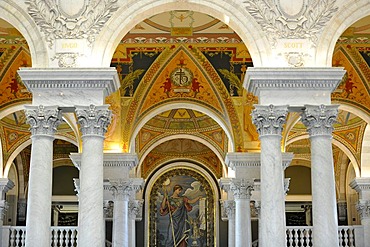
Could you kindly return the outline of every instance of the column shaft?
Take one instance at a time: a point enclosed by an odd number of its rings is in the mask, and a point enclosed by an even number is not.
[[[312,198],[313,220],[313,238],[314,246],[321,246],[336,247],[339,245],[338,240],[338,227],[337,210],[335,188],[335,184],[333,160],[331,138],[322,136],[315,136],[310,138],[311,140],[311,165],[312,187]]]
[[[128,199],[126,200],[115,200],[114,204],[113,223],[113,247],[128,247],[129,240],[128,231]]]
[[[79,207],[79,224],[78,245],[82,247],[100,247],[105,245],[105,224],[103,214],[103,142],[104,138],[97,136],[83,136],[83,150],[81,159],[80,176]]]
[[[103,213],[103,151],[104,135],[111,120],[111,111],[108,110],[108,105],[98,106],[90,105],[89,107],[83,106],[76,106],[76,114],[81,128],[83,149],[81,159],[79,185],[80,185],[79,197],[78,238],[78,247],[98,247],[105,246],[105,225]]]
[[[305,105],[305,109],[302,115],[302,121],[306,126],[310,136],[311,144],[311,167],[312,189],[313,228],[313,242],[314,246],[320,246],[335,247],[339,246],[338,231],[337,209],[335,187],[334,169],[332,147],[332,133],[333,129],[332,125],[336,118],[338,111],[338,106],[332,105]]]
[[[286,247],[285,201],[283,175],[282,157],[281,148],[281,139],[282,127],[286,120],[287,110],[287,106],[276,106],[270,105],[268,106],[256,105],[252,115],[254,124],[256,125],[261,143],[261,181],[260,185],[261,203],[259,245],[261,247]]]
[[[250,203],[250,199],[235,199],[235,247],[251,247],[252,240],[251,229]]]
[[[283,172],[282,163],[282,154],[280,149],[281,137],[280,135],[273,135],[269,136],[264,136],[260,137],[261,143],[261,187],[260,185],[261,196],[260,230],[261,230],[259,242],[260,246],[265,247],[273,246],[280,247],[286,246],[285,200],[283,179],[282,176]]]
[[[25,244],[29,247],[50,247],[51,221],[51,208],[52,186],[52,170],[54,133],[61,120],[61,113],[56,107],[32,106],[26,106],[26,113],[27,121],[31,127],[32,138],[30,168],[30,172],[28,186],[28,198],[26,224],[26,237]]]

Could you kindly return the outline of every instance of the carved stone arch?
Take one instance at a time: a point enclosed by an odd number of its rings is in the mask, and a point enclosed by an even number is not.
[[[49,63],[48,53],[46,43],[42,40],[44,40],[36,25],[29,15],[24,11],[22,7],[17,4],[17,1],[0,1],[0,17],[8,22],[16,28],[23,36],[26,40],[30,50],[32,62],[32,67],[48,67]]]
[[[266,36],[243,6],[236,5],[231,2],[222,0],[206,1],[208,0],[188,0],[190,1],[166,0],[154,1],[145,0],[139,1],[131,0],[117,10],[109,21],[108,25],[104,26],[102,30],[97,37],[92,52],[94,58],[101,58],[103,60],[95,59],[91,62],[96,62],[95,66],[109,66],[114,51],[123,37],[137,24],[141,21],[154,15],[167,11],[183,9],[184,10],[192,10],[210,15],[224,22],[239,35],[249,50],[255,66],[260,66],[264,63],[268,63],[268,58],[271,53],[271,48]]]
[[[200,167],[190,163],[186,162],[173,162],[175,163],[168,164],[155,172],[148,180],[145,186],[144,191],[144,197],[146,202],[145,207],[145,246],[149,246],[149,236],[150,238],[149,230],[151,226],[150,217],[155,211],[153,213],[153,201],[158,198],[158,196],[163,183],[168,177],[172,177],[178,175],[193,175],[205,182],[208,192],[212,196],[211,200],[213,205],[214,216],[212,216],[214,220],[214,228],[212,233],[214,237],[213,244],[208,246],[219,246],[219,234],[215,234],[219,232],[219,207],[220,191],[217,183],[211,176],[207,171]]]
[[[165,138],[162,138],[158,140],[147,150],[143,154],[140,158],[139,164],[137,167],[136,173],[137,177],[142,177],[142,166],[143,162],[149,153],[156,147],[161,144],[170,140],[183,139],[189,139],[197,141],[208,147],[218,158],[222,166],[222,174],[215,174],[215,171],[213,171],[205,166],[208,170],[215,178],[220,176],[221,175],[225,177],[227,176],[228,167],[224,164],[224,159],[221,153],[211,144],[203,140],[202,138],[194,136],[187,134],[178,134],[176,135],[172,135]],[[155,167],[151,170],[155,170],[162,165],[163,165],[163,162],[161,162],[157,164],[151,164]],[[195,162],[200,162],[199,160],[195,159],[192,160]],[[168,163],[172,162],[172,160],[166,160],[167,164]],[[182,160],[181,158],[177,158],[174,160]],[[188,157],[185,159],[189,159]]]
[[[319,38],[318,43],[316,50],[315,62],[316,66],[332,66],[332,62],[333,54],[336,43],[338,39],[346,29],[352,25],[353,23],[362,18],[369,15],[369,12],[364,10],[369,9],[369,0],[358,0],[355,5],[350,1],[341,1],[341,5],[339,9],[325,27],[322,34]]]

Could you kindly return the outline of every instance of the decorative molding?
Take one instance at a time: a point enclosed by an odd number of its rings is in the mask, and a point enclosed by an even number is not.
[[[52,136],[56,133],[58,125],[62,122],[62,114],[60,110],[59,110],[57,106],[42,106],[44,105],[37,106],[29,105],[25,105],[26,122],[31,126],[30,129],[32,136],[41,135],[45,135]]]
[[[104,204],[103,208],[104,216],[105,219],[113,220],[114,203],[115,202],[109,201],[105,201]]]
[[[370,200],[365,200],[367,201],[361,201],[356,204],[356,208],[360,216],[361,220],[365,219],[370,218]]]
[[[288,106],[277,106],[271,105],[267,106],[261,105],[255,105],[255,108],[252,113],[252,119],[253,123],[256,127],[260,137],[263,136],[273,135],[277,135],[281,136],[284,125],[286,121],[286,117],[288,113]]]
[[[332,137],[332,133],[334,129],[333,125],[336,121],[338,113],[338,105],[305,105],[305,109],[302,113],[302,117],[301,120],[306,127],[310,137],[323,135]]]
[[[263,31],[264,31],[272,46],[275,47],[278,39],[309,39],[314,47],[316,46],[318,41],[318,37],[327,23],[338,9],[339,8],[335,6],[336,0],[306,0],[302,1],[302,5],[298,13],[291,14],[284,10],[283,4],[278,0],[263,0],[259,1],[247,0],[243,2],[246,9],[249,13],[261,27]],[[288,3],[293,5],[298,3],[292,2]]]
[[[7,202],[5,201],[7,200],[0,200],[0,221],[2,221],[9,207]]]
[[[6,199],[1,195],[3,195],[13,188],[14,186],[14,182],[11,180],[7,178],[0,178],[0,199]]]
[[[99,106],[92,105],[88,106],[76,106],[76,114],[80,128],[82,133],[82,137],[92,135],[96,136],[103,137],[107,131],[108,125],[110,124],[112,117],[112,111],[108,109],[109,105],[105,105]]]
[[[59,53],[50,59],[53,60],[57,59],[58,61],[58,66],[62,68],[67,68],[76,67],[76,61],[77,59],[80,55],[76,53]]]
[[[252,201],[251,204],[251,217],[257,217],[257,219],[260,215],[261,206],[261,202],[259,201]]]
[[[91,46],[94,41],[96,36],[112,15],[118,9],[117,2],[119,0],[104,0],[84,1],[81,6],[75,6],[80,9],[75,13],[70,13],[64,9],[62,4],[57,0],[42,1],[38,0],[29,0],[25,1],[28,6],[28,12],[40,29],[45,35],[46,40],[51,48],[56,39],[86,39]],[[72,3],[77,5],[80,1]]]
[[[45,91],[51,89],[55,91],[58,89],[63,90],[57,92],[64,92],[64,90],[68,90],[85,89],[90,90],[99,89],[103,91],[105,97],[116,91],[120,86],[120,84],[117,72],[115,68],[57,68],[59,69],[51,68],[25,68],[27,67],[18,69],[18,73],[28,90],[34,94],[40,92],[45,93]]]
[[[231,168],[240,167],[260,167],[261,164],[260,159],[261,154],[259,153],[251,153],[233,152],[229,152],[226,156],[225,161],[226,165]]]

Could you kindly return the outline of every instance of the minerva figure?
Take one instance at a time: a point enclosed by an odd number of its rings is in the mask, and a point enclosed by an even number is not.
[[[173,188],[173,194],[170,196],[168,196],[165,189],[165,195],[160,208],[160,215],[164,216],[165,215],[169,214],[170,220],[168,227],[167,232],[165,243],[165,247],[186,247],[189,236],[190,227],[187,213],[191,211],[193,206],[189,205],[195,203],[201,198],[200,196],[191,200],[184,196],[181,196],[183,189],[181,185],[175,185]]]

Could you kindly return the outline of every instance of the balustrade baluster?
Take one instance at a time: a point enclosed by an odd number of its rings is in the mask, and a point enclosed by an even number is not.
[[[69,229],[67,231],[66,229],[65,240],[65,245],[66,247],[70,246],[70,241],[71,231],[73,230]]]
[[[20,242],[21,244],[21,239],[20,230],[18,229],[16,230],[15,241],[15,246],[19,246]]]
[[[292,234],[293,229],[287,229],[288,231],[288,235],[289,247],[292,247],[293,245],[293,232]]]
[[[353,228],[349,228],[348,232],[349,230],[349,246],[351,247],[355,247],[354,242],[354,230]]]
[[[299,242],[298,235],[298,229],[295,229],[294,234],[294,245],[295,247],[298,246],[298,240]]]
[[[10,241],[9,239],[10,246],[8,247],[13,247],[14,245],[15,231],[14,229],[10,229]]]
[[[21,231],[22,231],[21,238],[21,245],[22,247],[26,245],[25,244],[26,230],[24,229],[22,230],[18,230]]]
[[[63,235],[64,231],[65,230],[61,229],[60,230],[59,229],[57,233],[58,235],[57,234],[58,240],[58,247],[61,246],[62,246],[63,240]]]
[[[345,246],[344,244],[345,247],[349,247],[348,242],[349,242],[348,237],[348,231],[350,230],[347,229],[342,230],[344,231],[344,242]]]
[[[75,241],[76,239],[76,230],[72,230],[71,237],[71,247],[74,247],[76,242],[78,241]]]

